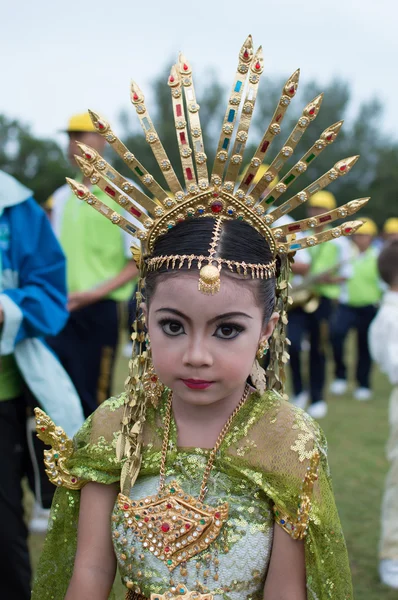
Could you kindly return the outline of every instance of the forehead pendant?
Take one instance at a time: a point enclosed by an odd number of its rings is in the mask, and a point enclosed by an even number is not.
[[[220,290],[220,273],[219,268],[213,265],[208,264],[204,266],[200,269],[198,286],[198,290],[204,294],[213,295]]]

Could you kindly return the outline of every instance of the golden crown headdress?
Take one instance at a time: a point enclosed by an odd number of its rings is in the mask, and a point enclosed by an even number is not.
[[[298,239],[293,235],[351,215],[364,205],[368,199],[355,200],[317,217],[278,227],[277,221],[336,179],[348,173],[358,159],[356,155],[339,161],[318,179],[269,212],[270,207],[281,197],[324,149],[335,141],[342,125],[342,120],[327,128],[313,145],[269,192],[269,185],[287,162],[308,126],[317,117],[323,98],[321,93],[306,106],[286,142],[259,181],[252,183],[273,141],[281,131],[281,125],[288,107],[297,90],[300,70],[295,71],[285,84],[273,116],[241,181],[239,175],[255,105],[259,83],[264,67],[261,47],[254,53],[252,39],[249,35],[239,53],[238,64],[223,123],[211,175],[209,175],[199,116],[199,110],[192,78],[192,68],[185,56],[180,54],[178,63],[172,67],[168,82],[170,88],[176,132],[185,183],[184,189],[179,181],[151,120],[142,91],[135,82],[131,83],[131,97],[146,137],[170,190],[165,190],[113,132],[108,122],[95,112],[89,111],[95,128],[107,141],[149,192],[149,196],[120,174],[90,147],[78,143],[83,157],[75,157],[83,173],[137,220],[141,226],[136,226],[95,197],[87,187],[71,179],[67,180],[77,197],[89,203],[111,221],[141,241],[143,261],[140,268],[155,270],[165,265],[169,268],[197,265],[200,270],[199,290],[214,294],[219,288],[221,267],[225,266],[234,271],[256,277],[267,278],[275,275],[275,256],[289,254],[343,235],[350,235],[361,225],[361,221],[353,221]],[[269,264],[249,264],[223,260],[217,256],[217,245],[223,219],[238,219],[249,223],[267,240],[274,258]],[[173,256],[151,257],[156,239],[183,220],[210,215],[215,221],[213,237],[207,256]],[[137,247],[132,249],[136,260],[141,255]]]

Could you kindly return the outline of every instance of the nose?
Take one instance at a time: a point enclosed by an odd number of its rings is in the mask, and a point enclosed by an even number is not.
[[[204,367],[209,367],[213,365],[213,358],[212,354],[203,339],[199,337],[195,337],[190,339],[183,356],[183,362],[184,366],[188,366],[197,368]]]

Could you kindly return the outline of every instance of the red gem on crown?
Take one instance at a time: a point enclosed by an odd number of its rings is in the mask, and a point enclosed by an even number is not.
[[[168,509],[171,509],[172,507],[173,506],[169,503],[166,505]]]
[[[130,505],[126,503],[123,505],[124,510],[128,510],[130,507]]]
[[[71,478],[71,482],[74,483],[76,482],[76,478],[72,477],[74,478]]]
[[[223,203],[220,201],[216,201],[211,204],[211,209],[213,213],[219,213],[222,211],[223,207]]]
[[[348,234],[352,232],[353,230],[353,228],[351,227],[346,227],[344,230],[346,234]]]
[[[347,166],[348,165],[344,164],[340,166],[339,169],[342,172],[346,171],[347,167]]]
[[[255,69],[258,70],[261,68],[261,65],[259,61],[257,61],[255,65]]]
[[[191,525],[187,523],[185,525],[185,529],[188,530],[191,528]]]
[[[215,518],[219,519],[221,515],[219,514],[221,513],[217,512],[214,514]]]
[[[166,553],[170,552],[170,548],[168,546],[164,548],[164,550]]]
[[[327,137],[326,135],[326,140],[328,141],[332,141],[333,137],[333,133],[329,134]]]
[[[309,111],[309,115],[313,116],[315,113],[315,107],[312,107]]]
[[[89,160],[93,159],[92,158],[92,155],[89,153],[85,153],[85,157]]]
[[[79,189],[77,192],[77,194],[79,197],[83,197],[85,193],[84,191]]]
[[[175,80],[174,76],[170,76],[169,79],[169,80],[172,84]]]
[[[288,91],[290,95],[294,95],[295,93],[295,87],[293,84],[289,89]]]
[[[161,530],[166,533],[170,530],[170,525],[167,523],[163,523],[161,526]]]
[[[41,427],[40,429],[42,430],[40,431],[44,431],[42,432],[46,431],[46,427]]]
[[[102,122],[98,121],[98,128],[101,130],[105,129],[105,125]]]
[[[243,54],[243,57],[246,59],[250,58],[249,57],[249,53],[247,49],[246,48]]]
[[[189,68],[187,64],[185,63],[184,62],[183,69],[184,71],[188,71]]]
[[[137,93],[135,91],[133,95],[133,100],[135,101],[139,100],[139,97]]]

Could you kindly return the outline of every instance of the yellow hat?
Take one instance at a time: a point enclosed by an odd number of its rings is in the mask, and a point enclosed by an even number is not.
[[[88,113],[84,113],[82,114],[78,114],[74,115],[69,119],[67,129],[64,131],[69,132],[97,132]]]
[[[256,185],[260,180],[269,168],[269,164],[262,164],[258,169],[257,173],[253,181],[252,180],[252,184]],[[269,186],[273,186],[277,184],[279,181],[279,177],[276,175],[274,179],[269,183]],[[246,174],[247,171],[250,165],[247,165],[244,170],[243,174],[239,177],[239,181],[241,181],[245,178]]]
[[[318,192],[311,196],[308,202],[309,206],[313,207],[320,208],[330,211],[336,208],[336,200],[334,195],[328,191],[322,190]]]
[[[383,232],[387,234],[394,234],[398,233],[398,219],[397,217],[393,217],[386,220],[383,227]]]
[[[360,217],[361,221],[363,218],[364,222],[363,225],[357,230],[356,235],[365,235],[376,236],[378,232],[378,229],[376,223],[372,220],[368,218],[366,218]]]

